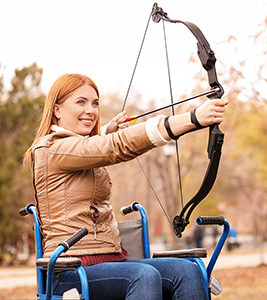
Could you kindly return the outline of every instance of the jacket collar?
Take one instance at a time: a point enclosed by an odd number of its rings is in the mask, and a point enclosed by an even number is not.
[[[52,125],[51,128],[51,130],[55,132],[59,132],[62,131],[71,133],[81,137],[83,137],[83,136],[71,131],[61,127],[57,125]]]

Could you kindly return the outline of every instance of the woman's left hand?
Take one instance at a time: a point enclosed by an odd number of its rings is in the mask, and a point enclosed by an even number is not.
[[[199,123],[203,126],[207,126],[218,123],[216,124],[222,123],[225,110],[229,102],[227,99],[212,99],[214,100],[206,101],[200,106],[196,109],[196,116]]]
[[[126,111],[124,111],[120,113],[113,118],[111,120],[108,125],[106,130],[106,134],[116,132],[119,130],[124,129],[130,126],[128,122],[124,122],[128,116],[127,117]]]

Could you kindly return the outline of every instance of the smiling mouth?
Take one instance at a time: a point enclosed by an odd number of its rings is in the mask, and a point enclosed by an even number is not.
[[[92,124],[92,120],[84,119],[80,119],[81,122],[86,124],[87,125],[91,125]]]

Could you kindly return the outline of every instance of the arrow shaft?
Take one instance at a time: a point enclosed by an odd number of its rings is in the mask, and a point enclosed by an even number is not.
[[[198,98],[202,96],[209,95],[220,91],[220,88],[216,88],[209,91],[205,92],[204,92],[200,94],[184,99],[174,103],[170,104],[167,105],[150,111],[146,112],[134,117],[130,117],[125,120],[124,122],[126,122],[140,118],[145,116],[165,109],[185,102],[193,99]]]

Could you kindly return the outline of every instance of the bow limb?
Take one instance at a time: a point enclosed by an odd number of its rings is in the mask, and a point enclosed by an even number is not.
[[[157,23],[161,20],[167,21],[173,23],[180,23],[186,26],[191,32],[197,40],[198,55],[204,69],[207,71],[209,84],[211,88],[219,87],[220,89],[214,96],[214,94],[209,98],[213,99],[217,98],[221,98],[224,93],[223,87],[221,85],[218,80],[216,71],[215,67],[216,59],[214,52],[210,47],[209,43],[200,29],[194,24],[190,22],[183,21],[170,19],[166,13],[155,3],[152,9],[152,20]]]
[[[210,125],[209,127],[208,158],[210,159],[207,170],[201,185],[198,191],[192,199],[188,201],[186,205],[182,208],[181,213],[174,218],[173,223],[173,227],[175,234],[179,237],[181,237],[184,230],[189,223],[189,219],[194,209],[209,193],[216,179],[220,161],[222,145],[223,145],[224,135],[219,128],[219,124]],[[209,44],[205,37],[199,28],[193,23],[170,19],[166,13],[155,3],[152,10],[152,20],[157,23],[161,20],[173,23],[180,23],[184,25],[188,28],[198,41],[197,43],[198,55],[203,67],[207,72],[209,84],[212,89],[217,89],[217,91],[208,97],[211,99],[221,98],[224,93],[223,87],[221,85],[218,80],[215,66],[216,60],[214,53],[211,49]],[[190,130],[191,132],[196,130]]]
[[[179,237],[182,237],[181,233],[185,230],[185,228],[189,223],[189,219],[192,213],[195,208],[209,193],[216,179],[219,165],[221,156],[221,150],[223,143],[223,139],[224,135],[217,126],[212,129],[212,137],[214,137],[210,145],[212,150],[210,159],[205,176],[204,177],[201,187],[191,200],[187,202],[187,203],[182,209],[180,214],[175,217],[173,221],[173,226],[175,234]],[[186,217],[183,216],[186,214]]]

